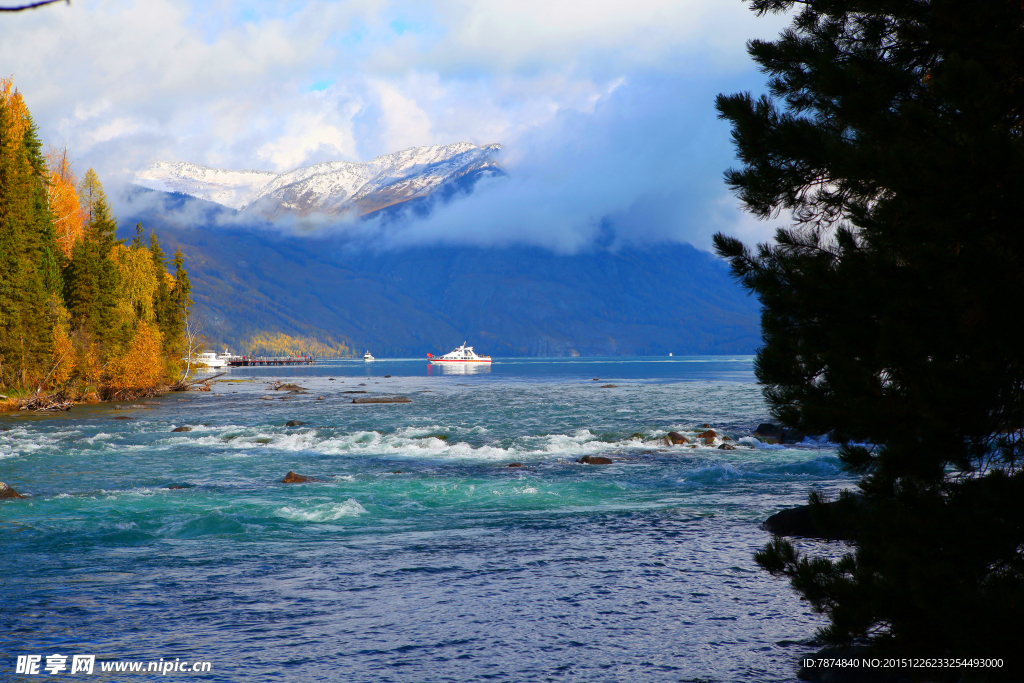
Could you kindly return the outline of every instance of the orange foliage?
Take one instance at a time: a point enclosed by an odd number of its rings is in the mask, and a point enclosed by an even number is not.
[[[70,258],[73,246],[82,236],[86,215],[80,206],[78,194],[76,189],[77,179],[69,163],[66,148],[62,150],[51,148],[46,156],[49,173],[49,183],[47,191],[50,210],[53,215],[56,240],[61,250],[67,258]]]
[[[31,168],[21,149],[25,132],[29,129],[30,122],[29,113],[20,93],[13,88],[13,78],[0,78],[0,134],[0,158],[9,162],[8,172],[19,173],[31,172]],[[4,210],[5,206],[0,202],[0,213]]]
[[[68,326],[65,320],[53,326],[53,343],[52,360],[56,364],[50,379],[51,386],[60,387],[64,386],[73,375],[76,364],[76,355],[74,347],[68,333]]]
[[[88,385],[98,386],[100,382],[103,368],[100,362],[101,356],[100,348],[94,343],[89,343],[78,356],[78,363],[77,372],[83,381]]]
[[[154,388],[160,383],[163,367],[163,363],[160,353],[161,334],[156,326],[140,322],[133,340],[124,354],[113,358],[108,365],[108,387],[115,395],[142,391]]]

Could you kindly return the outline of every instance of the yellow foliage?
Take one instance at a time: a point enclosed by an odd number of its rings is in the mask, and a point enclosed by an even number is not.
[[[100,382],[103,369],[101,362],[101,351],[95,343],[89,343],[78,355],[77,374],[87,385],[98,386]]]
[[[241,354],[247,355],[295,356],[300,355],[310,355],[318,357],[338,357],[352,355],[352,351],[344,342],[330,340],[326,342],[307,337],[294,337],[278,332],[262,332],[254,335],[242,344]]]
[[[70,166],[67,156],[67,149],[59,150],[51,148],[46,155],[49,179],[47,191],[49,207],[54,217],[55,236],[59,247],[66,257],[70,258],[75,243],[82,238],[84,221],[86,216],[80,205],[76,188],[77,180]]]
[[[0,78],[0,110],[3,114],[0,118],[0,124],[5,132],[0,138],[4,143],[0,151],[0,155],[10,158],[18,156],[24,135],[30,124],[29,113],[20,93],[13,88],[13,78]]]
[[[62,387],[72,378],[77,362],[77,355],[72,341],[69,334],[69,315],[65,307],[61,304],[56,304],[57,319],[53,327],[53,344],[52,357],[55,367],[50,377],[51,386]]]
[[[164,366],[160,353],[161,334],[156,326],[140,323],[126,353],[111,359],[108,365],[108,388],[116,393],[127,391],[139,391],[154,388],[160,383]]]
[[[143,248],[129,248],[122,244],[114,246],[111,256],[119,272],[116,308],[120,324],[133,324],[137,319],[141,322],[150,322],[154,319],[153,302],[158,283],[156,270],[150,250]]]

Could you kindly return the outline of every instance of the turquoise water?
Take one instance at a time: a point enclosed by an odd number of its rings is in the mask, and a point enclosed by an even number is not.
[[[439,372],[422,361],[327,361],[308,368],[237,368],[215,381],[213,391],[165,395],[147,404],[83,406],[59,415],[0,414],[0,478],[31,498],[0,503],[4,605],[0,618],[0,680],[41,680],[14,674],[17,655],[94,654],[98,660],[211,661],[210,673],[67,675],[100,680],[333,681],[792,681],[797,657],[815,649],[809,640],[822,621],[786,585],[755,568],[751,555],[769,538],[758,526],[769,513],[804,502],[811,487],[833,492],[852,483],[839,469],[833,445],[809,441],[794,447],[756,447],[748,433],[768,418],[748,357],[660,359],[507,359],[473,375]],[[706,422],[741,448],[665,446],[658,438],[673,429],[693,436]],[[411,397],[410,404],[352,405],[355,391]],[[271,389],[272,380],[292,381],[309,391],[295,394]],[[298,484],[279,483],[289,470],[323,481]],[[612,465],[578,464],[583,454],[611,457]]]

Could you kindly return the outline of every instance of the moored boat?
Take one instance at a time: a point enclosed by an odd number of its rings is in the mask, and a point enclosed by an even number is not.
[[[369,350],[367,350],[363,357],[363,361],[370,362],[375,360],[374,356],[371,354]]]
[[[427,355],[429,362],[434,363],[492,363],[491,357],[479,355],[474,352],[472,347],[467,347],[465,341],[463,344],[447,354],[437,357],[429,353]]]

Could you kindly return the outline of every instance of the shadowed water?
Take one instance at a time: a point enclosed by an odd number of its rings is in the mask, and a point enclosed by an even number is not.
[[[13,674],[18,654],[95,654],[98,660],[209,660],[214,666],[207,675],[169,674],[169,678],[226,681],[790,681],[820,621],[785,584],[757,569],[751,556],[768,538],[758,523],[780,508],[802,503],[812,486],[830,492],[848,484],[830,444],[808,441],[795,447],[755,447],[748,433],[768,417],[748,357],[681,359],[509,359],[471,376],[439,373],[422,361],[330,361],[303,368],[234,368],[208,392],[164,395],[150,405],[80,407],[59,416],[0,415],[0,479],[32,497],[0,504],[4,609],[0,614],[0,680],[40,680]],[[666,446],[661,438],[672,429],[694,436],[706,422],[741,448]],[[351,392],[410,396],[411,404],[353,405]],[[308,393],[275,392],[269,383],[279,379],[300,384]],[[288,470],[323,480],[304,484],[279,483]],[[583,454],[611,457],[611,466],[577,464]],[[155,680],[166,677],[136,673],[106,680]]]

